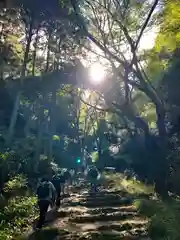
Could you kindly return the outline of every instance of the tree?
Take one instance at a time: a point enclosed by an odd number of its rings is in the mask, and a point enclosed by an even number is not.
[[[78,2],[68,1],[65,8],[61,1],[59,9],[55,9],[54,1],[51,6],[47,1],[42,5],[34,1],[24,1],[22,9],[13,10],[6,15],[3,11],[2,18],[3,25],[1,35],[8,41],[4,42],[1,38],[2,49],[6,53],[7,59],[3,60],[5,54],[2,54],[1,74],[3,90],[1,95],[7,98],[7,105],[3,104],[1,108],[5,113],[6,119],[11,120],[6,141],[7,146],[13,149],[15,145],[20,146],[19,142],[27,143],[26,148],[30,147],[32,140],[35,144],[27,151],[30,156],[22,155],[27,164],[32,159],[32,164],[22,165],[30,171],[38,172],[43,159],[47,169],[52,161],[56,161],[58,165],[65,166],[75,165],[75,158],[83,156],[83,149],[87,149],[90,154],[94,151],[93,146],[97,148],[96,156],[103,165],[110,164],[109,159],[117,159],[124,152],[129,153],[133,166],[142,178],[146,178],[140,170],[140,165],[144,168],[146,163],[151,165],[151,159],[158,159],[157,172],[151,167],[152,176],[147,176],[154,180],[160,191],[168,190],[162,180],[168,179],[169,165],[168,159],[169,153],[169,143],[172,138],[169,125],[175,126],[174,116],[175,112],[169,109],[175,105],[179,108],[178,93],[175,89],[178,85],[178,59],[173,54],[173,49],[170,54],[173,58],[171,62],[167,59],[161,59],[157,53],[158,41],[162,42],[160,35],[164,34],[165,25],[169,16],[167,10],[173,6],[170,2],[165,3],[164,8],[160,5],[160,0],[155,0],[154,3],[145,2],[111,0],[105,1],[97,0],[93,2],[85,1]],[[84,67],[78,59],[82,59],[88,62],[96,55],[106,67],[107,71],[105,83],[94,86],[88,82],[88,67]],[[156,17],[161,14],[160,30],[153,49],[148,51],[142,51],[141,44],[142,37],[157,22]],[[6,24],[12,14],[16,19],[8,28]],[[9,96],[12,92],[16,98],[15,105]],[[178,15],[173,13],[173,24],[178,20]],[[145,158],[144,163],[137,161],[141,155]],[[158,150],[156,156],[151,152],[154,147]],[[9,31],[15,29],[14,33],[10,36]],[[119,153],[113,152],[113,148],[118,149]],[[171,77],[174,81],[173,87],[170,81]],[[173,27],[171,23],[167,31]],[[13,115],[11,113],[14,104]],[[17,127],[20,122],[21,128]],[[176,36],[178,40],[178,30]],[[7,60],[11,64],[6,64]],[[19,119],[23,120],[23,125]],[[49,13],[46,11],[51,8]]]
[[[61,6],[60,7],[59,11],[56,11],[55,5],[49,5],[49,7],[57,14],[54,20],[51,15],[49,16],[47,12],[48,8],[48,5],[44,6],[41,10],[41,15],[37,10],[41,7],[33,4],[36,2],[32,2],[29,4],[24,2],[24,7],[18,11],[18,8],[15,12],[16,18],[18,15],[18,22],[22,28],[25,27],[25,36],[26,36],[24,40],[25,44],[24,55],[22,62],[21,71],[21,85],[23,84],[24,78],[29,72],[29,67],[32,66],[32,72],[34,76],[36,70],[35,62],[37,58],[36,54],[37,50],[38,32],[43,30],[46,37],[46,33],[48,33],[48,47],[46,63],[44,70],[46,72],[59,69],[60,64],[65,61],[64,57],[62,55],[57,57],[63,49],[62,47],[67,50],[64,51],[66,58],[68,54],[67,51],[71,46],[71,50],[78,51],[78,47],[73,40],[75,36],[79,39],[81,35],[75,33],[79,30],[76,27],[76,23],[69,22],[69,19],[73,18],[72,13],[68,14],[69,7],[65,8]],[[9,145],[11,144],[14,133],[15,125],[17,121],[18,111],[20,107],[21,95],[21,89],[19,88],[16,94],[16,99],[7,136],[6,140],[6,144]],[[31,45],[33,41],[35,45],[35,49],[33,51],[33,63],[31,60]],[[55,62],[51,63],[49,58],[54,58],[54,54],[56,59]],[[71,53],[69,52],[72,62],[74,59],[73,57]],[[69,47],[69,43],[74,44]],[[54,43],[54,47],[52,44],[52,39]],[[57,53],[53,53],[54,50]],[[69,59],[65,60],[69,62]],[[67,44],[65,48],[65,43]],[[51,66],[51,69],[48,68]],[[55,93],[52,95],[55,96]],[[69,42],[67,42],[68,38]]]
[[[166,179],[167,171],[166,154],[163,153],[167,145],[167,134],[165,120],[165,113],[166,111],[163,99],[156,89],[152,84],[139,61],[139,55],[140,51],[139,46],[142,36],[149,26],[151,22],[151,18],[157,6],[159,1],[155,0],[152,5],[146,2],[140,3],[134,3],[130,2],[126,5],[124,1],[114,1],[113,3],[109,1],[104,2],[102,1],[96,1],[92,3],[85,1],[84,5],[87,11],[91,24],[91,28],[87,29],[80,15],[80,9],[72,2],[75,11],[80,25],[83,26],[85,32],[88,37],[101,51],[104,58],[108,59],[112,68],[113,77],[111,78],[117,89],[118,84],[121,94],[124,99],[121,103],[117,102],[117,99],[111,99],[111,102],[106,101],[110,108],[117,112],[118,114],[122,114],[130,120],[140,129],[144,132],[148,145],[148,138],[150,135],[150,130],[145,120],[141,117],[135,108],[132,99],[132,94],[137,89],[148,97],[155,107],[156,115],[156,123],[158,131],[159,145],[161,149],[161,156],[159,161],[161,161],[163,167],[159,168],[159,174]],[[166,188],[160,180],[156,179],[157,184],[162,186],[158,188],[163,190]]]

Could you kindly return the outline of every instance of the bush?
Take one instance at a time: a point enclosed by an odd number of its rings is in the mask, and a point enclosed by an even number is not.
[[[27,179],[22,175],[18,175],[12,178],[5,184],[4,188],[4,192],[9,193],[20,190],[21,189],[23,189],[27,187]]]
[[[136,200],[134,203],[134,204],[136,207],[139,213],[148,216],[146,217],[151,217],[156,214],[156,213],[161,211],[161,209],[163,206],[161,203],[156,201],[156,200],[140,199],[141,200]]]
[[[0,239],[4,240],[9,239],[14,239],[14,236],[21,233],[27,229],[28,228],[35,217],[37,211],[36,206],[36,201],[37,201],[36,197],[32,195],[30,196],[23,196],[19,194],[21,196],[17,196],[17,193],[22,193],[22,191],[27,190],[27,182],[26,178],[22,175],[19,175],[15,177],[10,179],[5,185],[4,191],[5,193],[5,199],[3,200],[4,204],[0,210]]]
[[[155,240],[157,239],[159,240],[164,239],[175,240],[179,240],[180,238],[180,230],[179,232],[180,226],[180,202],[173,200],[169,202],[165,202],[152,200],[140,200],[135,202],[135,204],[140,213],[150,218],[149,226],[148,228],[150,237]]]
[[[36,206],[35,208],[36,202],[36,197],[32,196],[30,197],[16,197],[9,200],[6,206],[2,209],[1,208],[0,217],[0,223],[1,221],[0,230],[0,239],[13,239],[13,235],[20,233],[24,230],[28,228],[31,222],[34,218],[36,214]]]
[[[132,194],[138,195],[141,194],[148,194],[146,195],[153,193],[154,190],[152,185],[147,185],[138,180],[132,178],[128,180],[124,174],[105,173],[104,175],[106,179],[108,184],[112,187],[116,189],[124,190],[129,193]]]

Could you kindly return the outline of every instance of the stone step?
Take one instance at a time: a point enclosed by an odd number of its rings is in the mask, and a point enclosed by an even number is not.
[[[116,213],[102,214],[93,215],[87,214],[85,215],[72,218],[69,218],[69,222],[70,221],[78,223],[92,222],[101,221],[115,221],[129,219],[133,217],[138,216],[138,214],[134,212],[114,212]]]
[[[145,218],[144,220],[137,217],[136,217],[132,219],[134,220],[112,221],[103,222],[105,221],[99,221],[92,223],[74,223],[76,228],[80,229],[78,230],[81,231],[102,231],[120,231],[118,232],[133,230],[131,229],[144,228],[147,224],[148,222]],[[73,226],[72,224],[71,226]]]
[[[124,212],[137,212],[137,211],[134,205],[126,205],[128,206],[114,207],[104,207],[94,208],[94,209],[92,208],[87,210],[87,213],[90,214],[95,214],[102,213],[104,214],[116,212],[118,211],[122,212],[126,211]]]
[[[82,197],[84,196],[80,197],[79,198],[83,200],[84,199],[87,201],[108,201],[115,200],[119,200],[125,197],[118,195],[108,195],[106,196],[92,196]]]
[[[72,233],[67,235],[61,236],[60,236],[56,239],[61,240],[87,240],[85,239],[92,240],[150,240],[147,235],[147,234],[144,229],[139,230],[135,229],[131,230],[126,233],[121,232],[121,233],[115,231],[111,231],[97,232],[98,231],[90,232],[85,232],[80,234],[78,233]]]
[[[132,204],[133,200],[129,198],[130,199],[126,198],[122,198],[120,199],[116,199],[109,201],[105,200],[107,201],[102,200],[100,201],[94,200],[88,201],[84,200],[86,199],[74,202],[73,201],[68,203],[66,203],[72,206],[77,206],[77,205],[91,208],[92,207],[112,206],[116,206],[127,205]]]
[[[134,206],[132,205],[129,206],[115,207],[93,208],[90,209],[85,207],[64,207],[59,209],[57,213],[57,211],[52,211],[48,213],[48,219],[59,218],[65,218],[75,216],[77,217],[85,215],[93,215],[91,216],[98,215],[115,214],[116,214],[119,212],[120,214],[124,212],[137,213],[137,212]],[[51,217],[49,216],[52,215]]]
[[[119,192],[111,191],[107,192],[109,191],[100,191],[102,192],[91,193],[87,192],[83,192],[79,195],[87,198],[88,197],[108,197],[113,196],[111,197],[116,196],[128,196],[128,193],[126,192],[117,191]]]

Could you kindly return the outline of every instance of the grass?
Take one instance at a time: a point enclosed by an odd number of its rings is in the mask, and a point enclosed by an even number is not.
[[[138,195],[139,194],[150,194],[154,193],[154,187],[151,185],[147,185],[135,179],[126,179],[126,176],[123,174],[115,173],[117,174],[111,173],[113,174],[106,174],[104,175],[106,180],[107,180],[107,184],[109,185],[116,190],[122,190],[127,192],[128,193],[133,195],[134,194]]]

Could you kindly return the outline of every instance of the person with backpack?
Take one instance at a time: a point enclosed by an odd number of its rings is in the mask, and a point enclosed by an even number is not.
[[[87,171],[87,178],[89,181],[91,185],[91,189],[93,192],[97,192],[97,185],[98,181],[100,178],[100,174],[97,168],[95,167],[97,166],[92,166],[88,168]]]
[[[36,228],[40,229],[44,225],[47,211],[48,211],[49,206],[51,206],[51,208],[54,204],[56,196],[56,190],[53,184],[47,179],[49,178],[44,177],[41,181],[37,188],[38,204],[40,212],[39,217],[39,219]]]
[[[71,181],[72,176],[71,175],[70,171],[66,169],[66,171],[64,173],[64,178],[65,180],[64,187],[66,187],[66,193],[68,193],[68,187]]]
[[[70,184],[73,185],[74,185],[75,181],[75,170],[74,169],[70,169],[70,171],[69,171],[71,176],[70,179]]]
[[[64,177],[63,175],[59,173],[60,174],[55,174],[52,179],[52,182],[56,190],[56,202],[55,200],[56,204],[56,208],[57,206],[59,209],[60,205],[61,193],[62,189],[62,185],[64,182]]]
[[[66,179],[66,175],[64,170],[62,170],[59,175],[60,188],[61,190],[62,195],[66,194],[65,193],[65,187]]]

